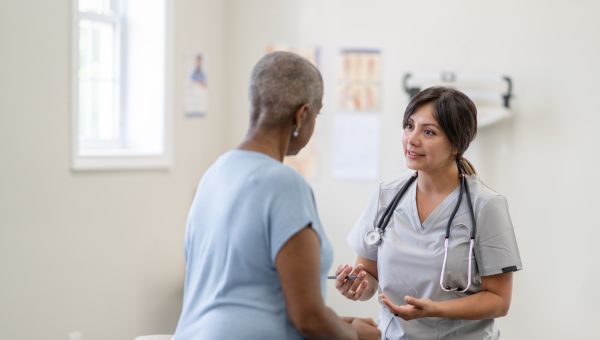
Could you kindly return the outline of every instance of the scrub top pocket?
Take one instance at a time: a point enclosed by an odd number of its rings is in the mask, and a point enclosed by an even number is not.
[[[471,227],[464,223],[457,222],[452,225],[450,229],[450,233],[447,259],[445,276],[443,281],[445,286],[456,287],[460,287],[458,290],[464,289],[468,283],[469,258]],[[472,256],[472,283],[478,283],[480,280],[476,280],[477,274],[475,255]],[[469,294],[469,292],[465,293],[454,292],[461,296]]]

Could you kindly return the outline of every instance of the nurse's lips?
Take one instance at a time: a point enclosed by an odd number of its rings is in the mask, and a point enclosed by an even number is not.
[[[422,157],[425,155],[417,153],[413,151],[407,150],[406,154],[409,159],[416,159],[420,157]]]

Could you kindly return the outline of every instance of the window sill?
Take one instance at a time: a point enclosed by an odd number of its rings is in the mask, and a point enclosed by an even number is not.
[[[73,171],[100,171],[123,170],[168,170],[172,168],[173,164],[172,158],[166,155],[150,156],[134,156],[130,155],[124,156],[116,156],[78,156],[73,159],[72,168]]]

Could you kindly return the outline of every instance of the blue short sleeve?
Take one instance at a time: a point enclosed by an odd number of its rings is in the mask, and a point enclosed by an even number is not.
[[[271,260],[275,263],[277,255],[285,243],[294,235],[307,226],[318,222],[317,218],[315,205],[311,189],[305,181],[298,174],[293,173],[291,169],[285,169],[289,171],[278,177],[276,185],[278,189],[273,195],[272,200],[268,206],[268,221],[267,225]]]

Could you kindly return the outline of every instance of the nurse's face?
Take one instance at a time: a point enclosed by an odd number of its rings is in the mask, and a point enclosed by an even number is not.
[[[426,104],[417,109],[413,115],[409,118],[404,128],[403,143],[403,148],[408,168],[415,170],[432,173],[445,169],[456,164],[454,163],[456,153],[447,137],[433,116],[433,108],[431,104]]]

